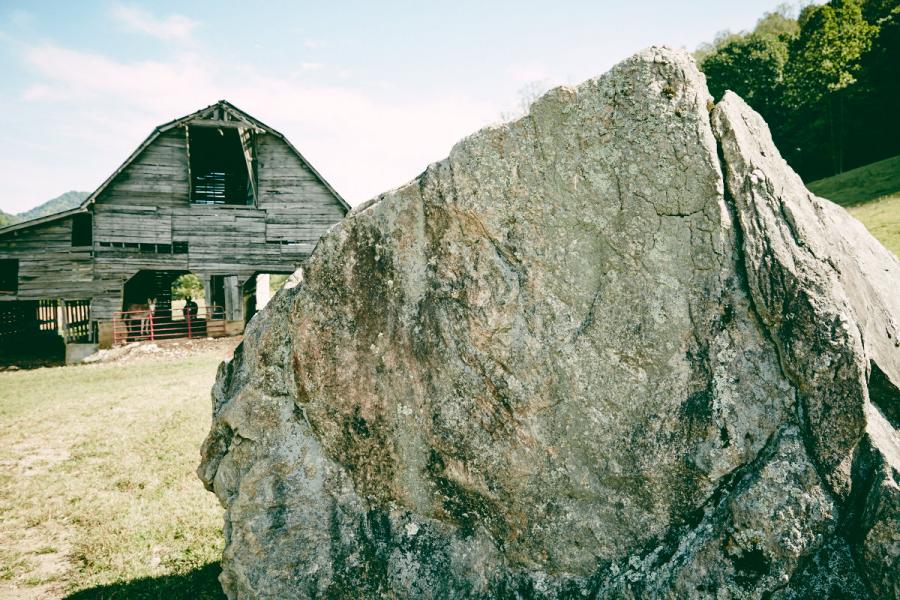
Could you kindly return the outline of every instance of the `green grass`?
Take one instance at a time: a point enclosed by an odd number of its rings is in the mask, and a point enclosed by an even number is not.
[[[838,175],[812,182],[807,184],[808,189],[818,196],[823,197],[843,206],[850,206],[866,202],[887,196],[900,196],[900,155],[891,158],[850,170]]]
[[[807,184],[810,191],[845,207],[857,219],[889,250],[900,258],[900,155],[836,175]]]
[[[199,447],[211,422],[209,393],[218,364],[233,349],[234,341],[210,343],[188,356],[173,357],[165,353],[142,356],[127,362],[0,373],[0,597],[153,598],[220,598],[217,563],[222,550],[222,511],[213,495],[204,490],[194,472],[199,461]]]
[[[871,233],[876,238],[889,250],[896,256],[900,258],[900,193],[895,195],[882,198],[864,204],[848,207],[849,212],[857,219],[864,224]]]

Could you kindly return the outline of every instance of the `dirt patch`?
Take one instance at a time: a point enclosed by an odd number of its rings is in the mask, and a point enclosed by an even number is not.
[[[59,598],[63,596],[66,588],[65,579],[73,568],[68,558],[71,548],[66,531],[62,525],[49,521],[34,526],[20,528],[16,537],[8,542],[16,557],[16,564],[12,566],[20,575],[9,581],[0,581],[0,600],[11,598]]]
[[[26,442],[21,442],[10,448],[15,458],[11,459],[0,460],[0,469],[5,473],[13,474],[17,476],[33,476],[46,474],[50,468],[70,458],[70,454],[67,449],[33,445]]]
[[[242,340],[242,335],[224,338],[184,339],[168,340],[152,342],[134,342],[126,345],[99,351],[85,360],[86,364],[117,362],[118,363],[128,363],[137,361],[152,360],[170,361],[174,359],[183,358],[199,352],[203,352],[220,349],[231,353]]]

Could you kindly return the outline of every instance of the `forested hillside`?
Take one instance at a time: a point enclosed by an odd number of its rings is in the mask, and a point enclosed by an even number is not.
[[[68,210],[77,206],[89,195],[87,192],[69,191],[34,208],[18,214],[17,217],[21,220],[29,220],[49,215]]]
[[[900,95],[900,0],[832,0],[824,4],[806,6],[795,15],[788,6],[762,17],[752,32],[722,32],[714,42],[697,49],[696,56],[717,101],[728,88],[738,93],[766,119],[781,153],[806,181],[827,177],[855,167],[900,154],[900,111],[896,108]]]
[[[49,215],[75,208],[90,194],[88,192],[70,191],[45,202],[36,207],[24,212],[16,214],[10,214],[0,210],[0,227]]]

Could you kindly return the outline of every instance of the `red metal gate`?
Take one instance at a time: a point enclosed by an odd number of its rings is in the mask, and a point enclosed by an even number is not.
[[[222,337],[225,333],[225,312],[220,306],[199,307],[196,315],[185,313],[183,319],[175,319],[170,316],[152,312],[148,309],[115,312],[113,319],[113,341],[114,345],[137,341],[145,341],[183,338]]]

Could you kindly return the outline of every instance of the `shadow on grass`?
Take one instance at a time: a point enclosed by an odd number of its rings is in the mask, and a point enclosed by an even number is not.
[[[186,598],[202,600],[221,600],[225,598],[217,578],[221,570],[217,561],[183,574],[140,579],[100,586],[79,591],[67,596],[65,600],[151,599],[179,599]]]

